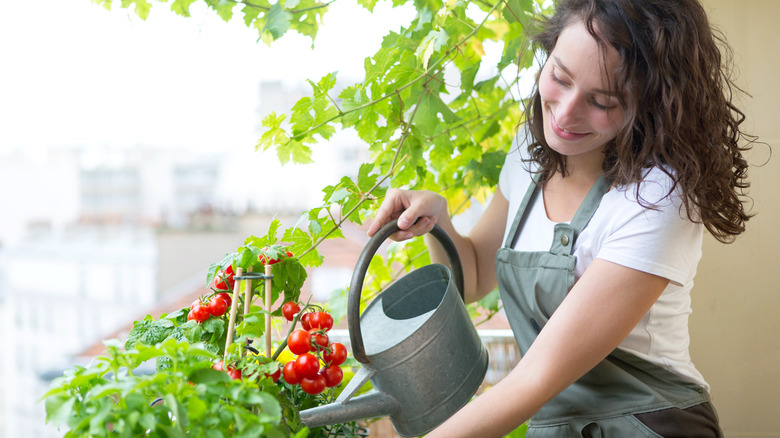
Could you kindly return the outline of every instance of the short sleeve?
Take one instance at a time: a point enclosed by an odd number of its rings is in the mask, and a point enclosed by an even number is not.
[[[624,188],[613,189],[607,201],[602,201],[604,209],[603,213],[611,215],[608,225],[596,257],[631,268],[666,278],[679,285],[683,285],[693,280],[701,254],[703,235],[703,226],[689,219],[680,206],[682,202],[676,190],[667,196],[671,183],[671,178],[659,169],[653,169],[640,187],[639,197],[644,200],[642,205],[638,200],[634,184]],[[648,203],[652,204],[651,208],[645,207]]]
[[[519,188],[524,191],[530,181],[530,177],[524,159],[527,154],[525,136],[522,129],[514,138],[511,149],[507,153],[504,164],[499,175],[499,187],[505,198],[509,200],[513,199],[513,192]]]

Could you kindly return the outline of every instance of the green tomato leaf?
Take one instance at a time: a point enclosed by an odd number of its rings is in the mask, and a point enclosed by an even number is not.
[[[75,397],[71,397],[64,395],[54,395],[46,398],[45,404],[46,416],[46,422],[56,425],[62,425],[66,424],[73,414],[74,407],[77,400]]]
[[[188,380],[196,384],[203,383],[201,384],[222,383],[230,383],[231,379],[224,371],[220,371],[210,368],[203,368],[192,371],[188,376]]]

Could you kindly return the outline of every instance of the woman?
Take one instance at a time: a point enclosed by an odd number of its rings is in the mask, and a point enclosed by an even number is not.
[[[687,323],[693,279],[700,256],[704,228],[726,243],[742,232],[749,217],[742,204],[747,165],[739,145],[743,115],[731,102],[732,87],[718,47],[724,41],[712,33],[705,12],[697,0],[561,0],[534,40],[547,56],[527,111],[525,140],[509,151],[494,197],[468,236],[461,236],[452,228],[445,199],[433,192],[389,190],[369,230],[369,236],[393,219],[401,230],[392,237],[397,241],[425,234],[437,223],[453,238],[463,263],[467,301],[478,300],[498,285],[505,310],[523,356],[514,370],[502,381],[475,399],[427,437],[500,437],[531,418],[528,436],[543,437],[721,436],[717,416],[709,400],[708,385],[689,359]],[[446,261],[443,251],[429,240],[433,260]]]

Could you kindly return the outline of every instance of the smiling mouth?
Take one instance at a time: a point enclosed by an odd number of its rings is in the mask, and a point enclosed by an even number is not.
[[[565,133],[570,134],[581,135],[585,135],[582,133],[580,133],[568,130],[564,128],[558,124],[554,114],[553,114],[551,110],[551,115],[552,121],[558,129],[564,132]]]
[[[552,111],[550,111],[551,118],[551,122],[553,129],[558,136],[563,138],[569,140],[577,139],[587,135],[587,133],[579,133],[567,130],[558,124]]]

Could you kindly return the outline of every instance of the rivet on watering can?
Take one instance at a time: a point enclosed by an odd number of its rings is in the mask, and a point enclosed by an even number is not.
[[[561,238],[561,244],[564,246],[568,246],[570,240],[568,235],[567,234],[563,234]]]

